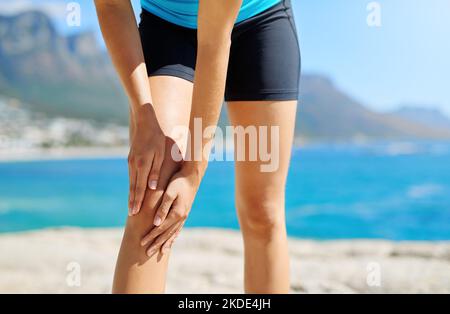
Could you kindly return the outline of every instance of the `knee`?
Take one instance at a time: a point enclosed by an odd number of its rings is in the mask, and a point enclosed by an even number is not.
[[[150,230],[153,226],[153,219],[160,202],[159,201],[162,195],[162,191],[153,191],[148,197],[147,195],[145,199],[140,212],[136,215],[128,217],[126,223],[125,232],[129,239],[138,243],[140,243],[142,237],[146,235]]]
[[[280,195],[275,193],[271,195],[259,193],[245,193],[237,198],[236,204],[240,223],[244,236],[248,235],[254,238],[265,241],[269,241],[281,232],[285,230],[284,201],[284,194]]]

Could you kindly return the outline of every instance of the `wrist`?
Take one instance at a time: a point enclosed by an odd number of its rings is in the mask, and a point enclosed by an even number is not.
[[[146,103],[134,107],[131,114],[132,114],[132,120],[134,121],[134,125],[136,129],[138,129],[142,127],[147,128],[154,126],[156,121],[156,114],[152,104],[150,103]]]
[[[190,177],[199,185],[206,171],[208,165],[207,161],[198,162],[194,161],[184,161],[182,165],[181,171],[185,176]]]

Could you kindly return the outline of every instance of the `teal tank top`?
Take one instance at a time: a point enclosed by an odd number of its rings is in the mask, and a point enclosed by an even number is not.
[[[197,28],[198,0],[141,0],[141,4],[142,8],[159,17],[172,23],[189,28]],[[238,16],[236,23],[243,21],[256,15],[262,12],[280,2],[280,0],[244,0]]]

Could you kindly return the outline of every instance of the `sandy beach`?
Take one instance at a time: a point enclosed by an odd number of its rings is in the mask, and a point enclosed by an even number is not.
[[[292,293],[450,293],[450,242],[401,242],[397,243],[386,241],[337,241],[321,242],[290,239],[290,248],[292,259]],[[0,235],[0,293],[110,293],[114,264],[122,233],[122,229],[83,229],[63,228],[38,231]],[[167,293],[242,293],[242,244],[240,234],[234,231],[213,229],[185,229],[174,247],[170,266]]]

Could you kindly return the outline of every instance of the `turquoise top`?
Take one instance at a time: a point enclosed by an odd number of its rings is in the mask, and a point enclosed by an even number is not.
[[[189,28],[197,28],[198,0],[141,0],[141,4],[142,8],[159,17],[172,23]],[[256,15],[280,2],[280,0],[244,0],[238,16],[236,23],[243,21]]]

